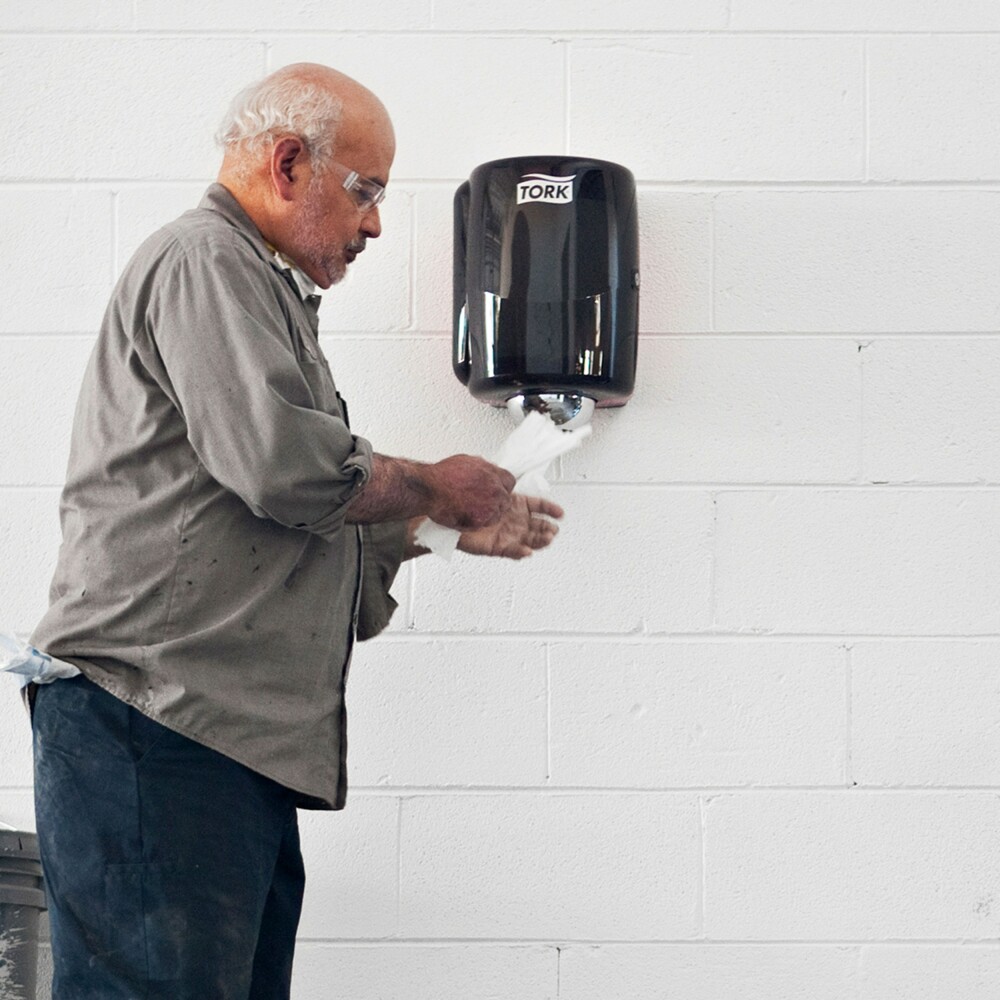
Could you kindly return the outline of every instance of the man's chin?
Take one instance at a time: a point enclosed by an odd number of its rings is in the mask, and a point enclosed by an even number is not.
[[[336,284],[342,281],[346,274],[346,272],[342,270],[332,273],[325,273],[321,279],[314,282],[317,288],[324,291]]]
[[[327,283],[318,282],[319,287],[326,289],[340,282],[345,278],[347,271],[347,264],[343,261],[340,261],[325,270],[325,276]]]

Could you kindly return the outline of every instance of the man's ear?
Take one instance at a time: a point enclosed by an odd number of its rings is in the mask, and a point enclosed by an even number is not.
[[[282,200],[291,201],[304,189],[304,179],[303,171],[306,158],[306,151],[302,140],[292,135],[279,140],[272,149],[270,160],[271,180],[277,194]]]

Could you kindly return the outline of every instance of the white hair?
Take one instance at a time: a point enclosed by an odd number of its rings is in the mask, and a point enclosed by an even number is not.
[[[234,98],[216,134],[216,141],[226,152],[240,150],[251,155],[263,151],[282,135],[294,135],[302,140],[309,154],[316,174],[323,172],[332,161],[337,128],[341,122],[343,106],[340,99],[319,84],[291,75],[273,74],[247,87]]]

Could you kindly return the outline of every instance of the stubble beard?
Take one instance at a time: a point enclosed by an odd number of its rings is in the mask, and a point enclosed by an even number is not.
[[[320,222],[322,212],[317,200],[317,194],[311,188],[300,219],[295,228],[296,243],[308,258],[326,277],[331,287],[345,278],[347,267],[345,248],[331,246]]]

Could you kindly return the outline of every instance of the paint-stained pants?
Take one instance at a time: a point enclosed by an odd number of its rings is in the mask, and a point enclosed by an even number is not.
[[[80,676],[37,688],[33,713],[36,819],[49,904],[54,970],[53,1000],[280,1000],[289,996],[294,939],[301,907],[304,878],[293,795],[289,790],[224,756],[157,724]]]

